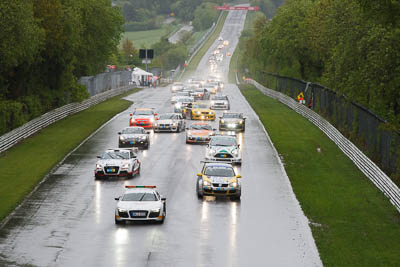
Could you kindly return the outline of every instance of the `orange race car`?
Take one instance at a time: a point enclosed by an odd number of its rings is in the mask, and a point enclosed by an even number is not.
[[[186,128],[186,143],[208,143],[210,140],[210,136],[214,135],[216,130],[217,129],[213,129],[211,125],[205,122],[197,122],[199,123],[194,123],[189,126],[189,128]]]
[[[150,108],[135,108],[135,109],[130,115],[129,127],[130,126],[138,126],[142,127],[146,129],[152,129],[155,121],[155,117],[158,114],[154,112],[154,109]]]

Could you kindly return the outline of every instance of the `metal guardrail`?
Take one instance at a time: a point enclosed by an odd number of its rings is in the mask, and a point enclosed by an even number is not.
[[[74,103],[68,104],[44,114],[39,117],[34,119],[19,127],[1,136],[0,137],[0,154],[28,137],[36,133],[42,129],[70,115],[77,113],[90,107],[129,90],[134,88],[136,86],[130,85],[126,86],[104,92],[96,95],[80,103]]]
[[[305,106],[299,103],[290,97],[282,93],[266,88],[260,84],[253,80],[249,79],[248,83],[252,84],[264,94],[279,101],[306,118],[325,133],[355,164],[375,185],[380,190],[388,197],[390,201],[398,210],[400,213],[400,190],[397,186],[383,171],[349,140],[345,137],[331,124],[317,113]]]

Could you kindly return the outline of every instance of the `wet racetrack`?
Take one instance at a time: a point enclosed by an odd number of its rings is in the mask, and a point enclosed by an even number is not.
[[[141,175],[132,179],[112,179],[95,181],[93,173],[97,155],[101,155],[105,149],[118,147],[118,131],[127,126],[132,107],[154,107],[158,113],[171,112],[173,108],[169,101],[171,96],[170,88],[147,88],[126,98],[135,102],[133,106],[113,119],[67,158],[63,165],[41,185],[0,230],[0,266],[20,266],[26,264],[37,266],[322,266],[307,222],[294,195],[274,149],[256,116],[235,85],[226,82],[230,57],[226,57],[219,65],[219,70],[224,76],[225,86],[223,93],[229,95],[232,111],[243,112],[247,118],[246,132],[238,136],[243,155],[243,165],[235,168],[242,177],[242,201],[207,197],[202,200],[197,198],[195,189],[197,174],[201,167],[200,161],[204,159],[205,145],[185,145],[185,133],[151,133],[151,145],[149,150],[140,150],[137,157],[142,161]],[[114,224],[115,197],[120,196],[126,184],[143,185],[156,185],[159,192],[167,198],[167,216],[164,224],[132,223],[122,226]],[[245,19],[245,11],[230,12],[221,35],[225,39],[230,41],[230,45],[223,50],[233,52]],[[217,41],[199,64],[197,76],[205,79],[208,73],[207,56],[219,45]],[[217,128],[218,119],[212,124]],[[223,111],[217,111],[217,116]]]

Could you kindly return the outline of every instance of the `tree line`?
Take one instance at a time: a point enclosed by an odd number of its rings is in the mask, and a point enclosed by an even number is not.
[[[119,8],[112,8],[110,0],[15,0],[11,1],[0,1],[0,135],[48,111],[67,103],[84,99],[88,96],[85,88],[77,84],[77,79],[82,76],[92,75],[103,72],[109,58],[115,50],[119,42],[124,20]]]
[[[389,121],[395,129],[399,129],[400,121],[400,2],[396,0],[379,1],[369,0],[287,0],[277,11],[272,19],[262,18],[257,20],[252,33],[248,32],[244,34],[246,41],[244,47],[247,55],[241,57],[241,65],[254,74],[258,74],[262,71],[278,73],[282,75],[299,78],[309,81],[318,82],[370,109]]]

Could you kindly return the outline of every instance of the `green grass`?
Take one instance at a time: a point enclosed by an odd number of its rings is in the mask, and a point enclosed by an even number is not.
[[[145,31],[125,32],[121,40],[121,43],[127,38],[132,41],[135,47],[138,48],[149,48],[154,44],[158,42],[162,36],[164,36],[170,32],[172,28],[166,27],[162,27],[164,28]]]
[[[182,78],[182,80],[184,80],[193,75],[193,73],[196,69],[200,62],[200,61],[206,53],[210,47],[215,41],[218,37],[223,27],[228,13],[227,12],[223,12],[222,16],[216,27],[214,31],[205,43],[192,59],[188,66],[187,66],[184,74]]]
[[[57,122],[42,130],[35,135],[23,141],[0,155],[0,165],[3,169],[0,173],[0,221],[4,219],[32,190],[54,166],[58,164],[66,155],[92,133],[116,114],[121,112],[129,107],[133,103],[120,98],[133,93],[141,89],[134,89],[122,95],[117,96],[83,111]]]
[[[313,224],[310,225],[324,266],[399,266],[400,260],[400,215],[385,196],[364,176],[347,156],[321,131],[307,120],[281,103],[266,96],[252,86],[241,86],[241,91],[261,119],[283,161],[294,191],[305,214]],[[316,151],[319,147],[321,152]]]

